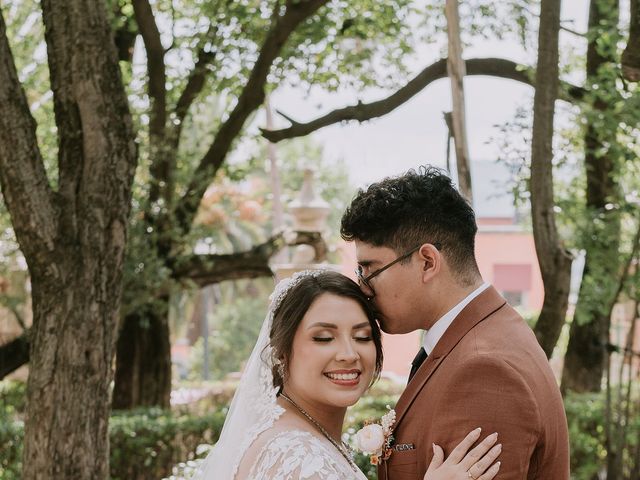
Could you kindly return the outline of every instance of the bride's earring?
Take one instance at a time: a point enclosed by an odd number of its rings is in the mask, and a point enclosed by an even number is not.
[[[274,362],[275,367],[276,365],[277,372],[282,382],[284,383],[285,373],[286,373],[285,366],[283,361],[279,359],[275,359]]]

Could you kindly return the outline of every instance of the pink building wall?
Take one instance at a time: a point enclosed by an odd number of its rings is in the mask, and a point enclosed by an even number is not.
[[[486,282],[494,284],[499,291],[503,290],[502,286],[497,283],[495,278],[496,266],[529,266],[530,271],[529,288],[522,308],[529,311],[539,311],[542,307],[544,296],[544,288],[537,259],[533,237],[531,233],[519,231],[499,231],[486,229],[480,225],[481,230],[476,237],[476,256],[481,274]],[[513,279],[519,281],[523,279]]]

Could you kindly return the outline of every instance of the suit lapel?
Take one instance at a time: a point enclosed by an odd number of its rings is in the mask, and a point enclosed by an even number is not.
[[[396,426],[398,425],[415,399],[418,393],[422,390],[429,379],[445,358],[468,332],[479,323],[506,304],[506,300],[496,291],[494,287],[490,286],[467,305],[455,319],[436,345],[431,354],[418,370],[400,397],[396,405]]]

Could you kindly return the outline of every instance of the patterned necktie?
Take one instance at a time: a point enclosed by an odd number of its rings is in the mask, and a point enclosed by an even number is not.
[[[412,362],[411,370],[409,376],[409,381],[410,381],[424,361],[427,359],[428,355],[423,347],[421,347],[417,354]]]

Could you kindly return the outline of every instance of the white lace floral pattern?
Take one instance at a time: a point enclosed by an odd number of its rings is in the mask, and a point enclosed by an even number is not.
[[[258,455],[247,480],[367,480],[362,472],[353,470],[345,458],[330,444],[308,432],[297,430],[291,430],[278,433],[266,443]]]

